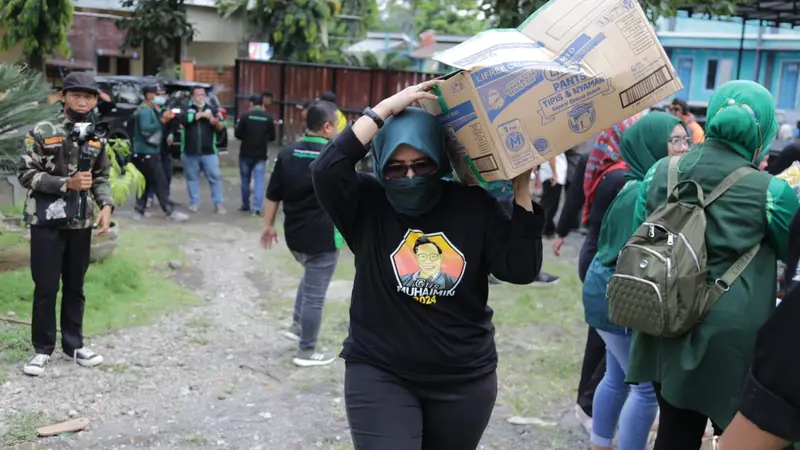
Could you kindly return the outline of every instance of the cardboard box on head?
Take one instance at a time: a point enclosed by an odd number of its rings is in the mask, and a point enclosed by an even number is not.
[[[502,29],[485,31],[457,46],[435,55],[433,59],[461,70],[447,76],[444,84],[436,89],[440,101],[423,100],[420,106],[439,117],[446,129],[452,162],[460,180],[468,184],[510,179],[593,137],[599,132],[647,108],[681,89],[682,85],[637,0],[552,0],[530,16],[518,29]]]

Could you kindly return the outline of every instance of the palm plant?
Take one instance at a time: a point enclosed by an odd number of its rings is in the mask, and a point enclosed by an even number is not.
[[[14,171],[22,148],[25,133],[38,122],[53,118],[58,112],[58,105],[49,103],[48,97],[51,93],[51,89],[47,84],[40,73],[29,70],[22,66],[0,64],[0,174]]]

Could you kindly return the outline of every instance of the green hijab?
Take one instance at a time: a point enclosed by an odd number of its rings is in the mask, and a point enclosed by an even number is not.
[[[709,101],[706,129],[707,140],[715,140],[724,141],[738,154],[752,163],[757,164],[769,153],[770,145],[777,133],[779,125],[776,119],[774,98],[768,90],[761,85],[752,81],[737,80],[728,82],[719,88]]]
[[[444,131],[437,118],[420,108],[409,107],[400,113],[389,118],[378,132],[373,140],[374,169],[376,178],[384,188],[386,196],[392,206],[397,212],[410,216],[420,216],[434,209],[440,201],[445,183],[442,178],[452,171],[446,148],[446,144]],[[384,177],[383,171],[395,150],[403,144],[408,145],[426,155],[437,164],[438,171],[431,175],[389,180]]]
[[[668,155],[668,142],[674,128],[678,125],[685,126],[681,120],[667,113],[661,112],[652,112],[643,117],[627,129],[622,135],[621,150],[622,158],[631,169],[625,176],[629,180],[611,204],[604,217],[598,241],[598,250],[596,257],[602,265],[611,266],[615,264],[619,252],[633,233],[634,208],[638,197],[639,186],[645,175],[653,165]]]

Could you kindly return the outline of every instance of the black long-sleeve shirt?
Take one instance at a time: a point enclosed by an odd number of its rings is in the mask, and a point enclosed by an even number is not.
[[[315,191],[320,204],[329,215],[355,255],[356,271],[350,309],[350,329],[341,354],[346,361],[372,364],[406,379],[424,381],[453,381],[471,379],[494,371],[497,363],[491,308],[487,305],[489,272],[501,280],[521,284],[532,282],[541,269],[543,212],[537,204],[531,213],[515,204],[511,219],[506,215],[497,201],[482,188],[444,181],[442,199],[434,210],[421,216],[411,217],[396,212],[387,200],[383,187],[371,176],[356,173],[354,166],[367,152],[349,127],[330,143],[311,167]]]
[[[800,442],[800,378],[800,353],[794,345],[800,340],[800,289],[796,286],[787,295],[769,319],[759,331],[754,351],[753,366],[744,386],[740,407],[740,412],[762,430],[792,442]]]

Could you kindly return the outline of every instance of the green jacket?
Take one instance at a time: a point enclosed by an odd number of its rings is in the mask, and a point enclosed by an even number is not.
[[[789,224],[798,208],[798,199],[787,183],[764,172],[748,174],[706,209],[707,224],[706,241],[708,251],[709,283],[713,283],[742,254],[759,242],[762,246],[754,259],[730,288],[711,308],[707,315],[697,327],[684,336],[672,339],[660,338],[634,332],[627,377],[627,382],[642,382],[651,381],[661,383],[662,395],[671,405],[700,412],[723,428],[727,427],[737,410],[744,381],[750,365],[757,331],[775,309],[776,287],[776,259],[784,259],[788,241]],[[729,174],[740,167],[752,165],[747,159],[735,157],[736,152],[720,141],[710,140],[681,157],[678,180],[692,179],[700,184],[706,196]],[[663,159],[649,170],[641,186],[635,207],[634,230],[656,209],[666,202],[667,162]],[[690,199],[689,189],[680,191]]]
[[[20,184],[28,190],[24,213],[26,222],[32,225],[37,225],[35,198],[31,197],[31,192],[36,191],[53,195],[64,195],[68,193],[67,180],[77,172],[79,155],[76,143],[74,147],[69,135],[73,125],[64,115],[54,120],[37,123],[25,138],[17,172]],[[113,204],[109,179],[110,163],[103,141],[93,140],[88,142],[88,150],[91,155],[92,184],[90,191],[92,195],[87,197],[86,217],[82,220],[76,220],[61,228],[82,229],[91,227],[93,223],[93,203],[97,204],[101,207]]]
[[[136,154],[160,154],[160,144],[154,145],[148,142],[148,139],[156,133],[161,133],[163,128],[159,118],[159,113],[153,108],[143,103],[134,114],[135,126],[135,131],[133,139],[133,149]]]

